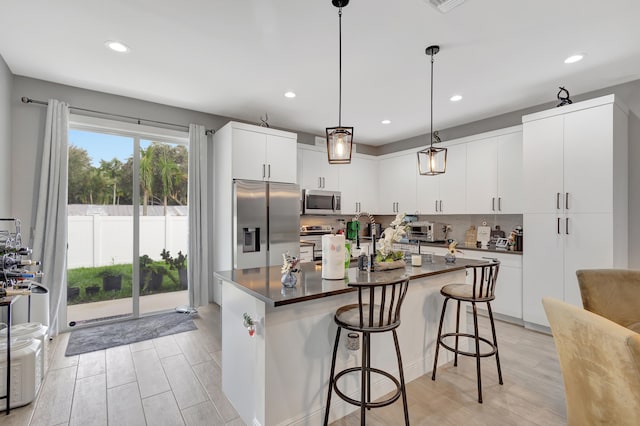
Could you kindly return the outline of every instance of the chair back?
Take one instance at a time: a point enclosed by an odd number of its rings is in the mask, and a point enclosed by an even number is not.
[[[495,289],[499,270],[500,262],[496,260],[490,261],[492,262],[475,265],[467,265],[466,268],[467,274],[472,277],[473,285],[472,293],[474,298],[492,300],[495,296]]]
[[[565,389],[568,425],[610,424],[615,425],[637,425],[640,418],[640,335],[605,318],[583,309],[552,298],[544,298],[543,303],[551,328],[558,354],[564,382]]]
[[[584,308],[625,327],[629,327],[637,331],[640,324],[640,271],[636,270],[612,269],[594,269],[592,270],[580,270],[576,272]]]
[[[401,307],[408,289],[409,279],[409,278],[386,283],[376,283],[348,284],[358,289],[359,328],[365,331],[386,331],[396,328],[400,325],[400,317]]]

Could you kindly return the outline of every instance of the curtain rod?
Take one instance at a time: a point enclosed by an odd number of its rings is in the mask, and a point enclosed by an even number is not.
[[[142,122],[159,124],[163,125],[181,128],[189,130],[189,126],[178,124],[154,120],[135,117],[88,109],[72,106],[70,104],[69,108],[78,111],[88,112],[102,115],[107,116],[122,118],[136,121],[139,126]],[[48,102],[34,99],[26,97],[21,98],[22,103],[28,104],[31,103],[41,105],[48,106]],[[213,135],[216,131],[212,129],[206,129],[205,132],[206,135]]]

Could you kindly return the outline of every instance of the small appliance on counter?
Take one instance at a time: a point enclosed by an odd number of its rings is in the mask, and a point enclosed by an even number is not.
[[[409,223],[409,231],[407,237],[408,240],[412,240],[426,242],[444,242],[446,239],[447,225],[443,223],[430,222],[424,221],[417,221]]]

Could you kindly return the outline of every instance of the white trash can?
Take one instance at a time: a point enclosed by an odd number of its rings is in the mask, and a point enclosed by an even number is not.
[[[11,338],[20,339],[20,340],[25,339],[33,338],[40,341],[42,353],[41,363],[36,367],[40,369],[38,373],[42,378],[46,372],[46,364],[48,352],[48,347],[47,343],[48,335],[48,327],[38,322],[31,322],[29,323],[25,323],[13,325],[11,329]],[[0,330],[0,340],[6,341],[6,328]]]
[[[39,368],[36,366],[41,363],[42,353],[40,341],[32,338],[22,340],[16,339],[11,339],[11,372],[10,395],[10,408],[20,407],[28,404],[34,400],[40,387],[42,380],[42,376],[38,374]],[[0,341],[0,395],[6,395],[6,383],[7,365],[6,361],[7,353],[7,343],[6,338]],[[0,400],[0,410],[6,410],[6,399]]]

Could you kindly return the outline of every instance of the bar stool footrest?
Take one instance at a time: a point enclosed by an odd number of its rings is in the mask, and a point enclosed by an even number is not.
[[[490,346],[491,350],[487,352],[481,352],[479,355],[474,352],[463,351],[459,349],[457,350],[444,342],[444,339],[448,337],[463,337],[470,338],[475,340],[475,335],[467,333],[448,333],[442,334],[438,341],[438,343],[448,350],[455,353],[466,356],[475,357],[479,356],[482,357],[487,357],[492,356],[497,353],[497,348],[492,342],[487,339],[483,337],[477,337],[480,341],[485,343]]]
[[[366,408],[375,408],[387,406],[395,402],[401,395],[401,384],[394,376],[387,372],[376,368],[369,368],[370,373],[375,373],[384,376],[393,382],[396,386],[396,391],[391,397],[383,401],[369,402],[364,403]],[[337,395],[343,400],[353,405],[360,407],[362,404],[360,400],[356,400],[346,395],[340,391],[337,385],[340,378],[347,374],[355,372],[362,372],[362,367],[353,367],[341,371],[335,375],[333,387]],[[360,374],[367,374],[365,372]]]

